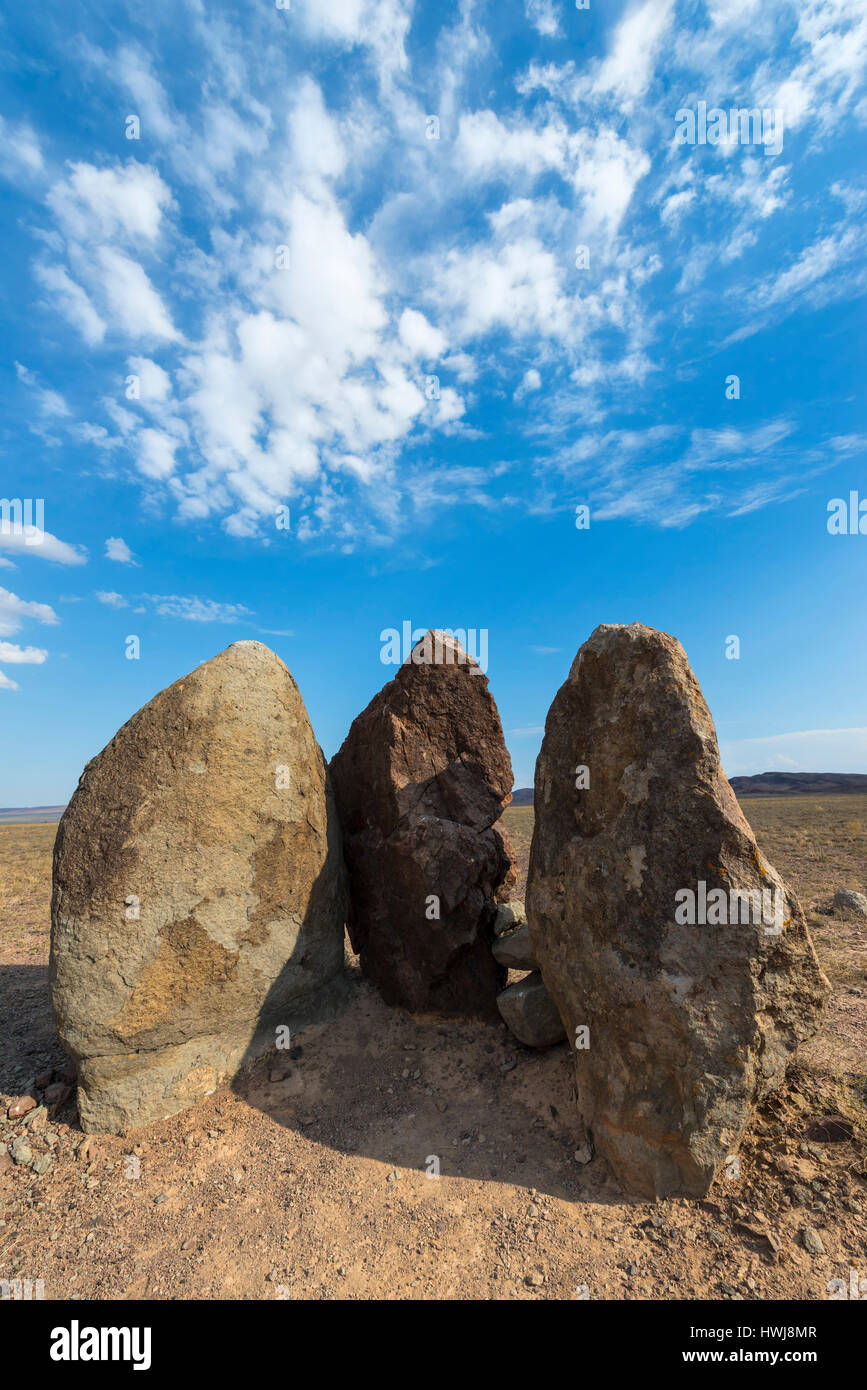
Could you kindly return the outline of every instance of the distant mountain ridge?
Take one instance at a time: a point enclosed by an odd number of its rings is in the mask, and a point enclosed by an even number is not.
[[[811,773],[767,772],[751,776],[736,776],[729,779],[733,790],[738,796],[761,795],[794,795],[815,794],[819,795],[867,793],[867,774]]]
[[[826,795],[867,793],[867,774],[765,772],[749,776],[736,776],[728,779],[737,796],[776,795]],[[533,806],[534,788],[518,788],[513,791],[511,806]]]
[[[534,788],[518,788],[513,791],[511,805],[516,806],[522,806],[533,805],[534,795]]]

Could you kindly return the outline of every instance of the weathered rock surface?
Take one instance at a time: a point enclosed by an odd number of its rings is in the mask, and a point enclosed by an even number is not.
[[[512,850],[499,818],[510,797],[513,776],[499,717],[484,674],[458,643],[446,635],[433,633],[421,640],[396,675],[354,721],[330,768],[341,821],[350,886],[349,933],[363,970],[390,1004],[447,1015],[496,1017],[496,996],[506,977],[490,951],[497,898],[514,879]]]
[[[517,928],[526,923],[526,915],[524,903],[519,900],[513,900],[499,904],[494,922],[494,936],[499,937],[514,932]]]
[[[538,970],[539,968],[532,945],[528,926],[525,922],[514,931],[497,937],[494,942],[492,950],[495,959],[507,969],[524,970]]]
[[[509,986],[498,995],[497,1004],[502,1018],[516,1038],[526,1045],[539,1048],[547,1047],[562,1041],[567,1036],[555,1003],[543,982],[541,974],[537,972]]]
[[[530,934],[544,976],[575,1047],[579,1107],[588,1130],[626,1189],[640,1196],[704,1195],[727,1156],[736,1148],[756,1102],[779,1083],[796,1046],[815,1032],[828,994],[799,903],[763,857],[720,767],[714,724],[681,645],[669,635],[634,624],[598,627],[581,649],[549,712],[535,778],[535,823],[526,896]],[[769,893],[763,922],[760,899],[731,900],[730,891]],[[690,925],[687,890],[695,895],[695,925]]]
[[[345,884],[337,819],[324,762],[296,684],[282,661],[259,642],[238,642],[156,696],[131,719],[85,770],[59,827],[55,848],[50,991],[61,1040],[80,1065],[78,1105],[84,1130],[120,1132],[175,1112],[207,1094],[251,1057],[273,1045],[277,1025],[295,1026],[327,1013],[341,993]]]
[[[867,917],[867,895],[851,890],[842,889],[835,892],[833,903],[834,908],[853,914]]]

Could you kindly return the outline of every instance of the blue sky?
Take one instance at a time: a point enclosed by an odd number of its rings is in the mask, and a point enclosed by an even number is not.
[[[267,641],[295,674],[327,757],[392,669],[380,661],[382,630],[401,626],[487,629],[489,673],[520,785],[530,784],[546,711],[579,646],[599,622],[643,620],[682,640],[714,714],[728,774],[778,769],[867,771],[864,585],[867,534],[829,535],[828,502],[867,494],[863,376],[867,159],[867,14],[861,0],[596,3],[583,10],[554,0],[451,4],[404,0],[291,0],[291,4],[150,3],[22,7],[4,16],[0,147],[5,253],[0,270],[4,333],[0,495],[44,501],[44,535],[0,532],[0,805],[66,801],[86,760],[156,691],[240,637]],[[677,114],[706,104],[725,113],[714,143],[683,143]],[[740,128],[727,114],[735,108],[768,109],[765,125]],[[576,529],[576,506],[590,507],[590,527]],[[128,636],[139,637],[140,659],[126,658]]]

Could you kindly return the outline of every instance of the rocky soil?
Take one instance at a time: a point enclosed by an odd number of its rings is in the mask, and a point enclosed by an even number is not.
[[[0,826],[0,1146],[0,1279],[43,1279],[46,1298],[793,1299],[827,1299],[830,1279],[867,1278],[867,1168],[864,1039],[867,1034],[867,932],[863,921],[828,912],[836,887],[864,888],[867,798],[836,798],[830,814],[812,798],[746,805],[762,849],[802,895],[821,962],[833,988],[828,1020],[783,1087],[755,1119],[735,1164],[701,1201],[634,1202],[625,1199],[600,1158],[588,1162],[574,1108],[570,1059],[565,1044],[540,1053],[519,1046],[502,1025],[414,1018],[384,1005],[350,956],[350,1000],[340,1020],[293,1037],[291,1049],[257,1062],[243,1082],[170,1119],[147,1125],[128,1138],[82,1134],[71,1094],[45,1092],[65,1066],[48,1007],[47,972],[51,848],[56,826]],[[505,813],[512,840],[525,857],[532,810]],[[10,1104],[31,1092],[28,1113],[9,1116]]]

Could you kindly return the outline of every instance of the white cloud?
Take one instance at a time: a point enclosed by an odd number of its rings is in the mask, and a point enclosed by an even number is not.
[[[173,617],[191,621],[231,623],[238,622],[250,616],[251,611],[245,605],[224,603],[211,600],[203,600],[196,596],[161,595],[147,594],[142,597],[152,603],[160,616]]]
[[[130,373],[139,377],[140,397],[143,404],[147,405],[156,403],[161,404],[168,400],[172,392],[171,377],[161,366],[147,357],[133,356],[127,359]]]
[[[497,328],[504,328],[517,337],[533,335],[569,338],[573,322],[569,299],[563,292],[563,264],[534,235],[501,236],[495,238],[490,245],[450,252],[437,274],[434,290],[441,303],[455,315],[455,330],[464,339],[472,340]]]
[[[413,4],[402,0],[297,0],[297,11],[301,24],[308,33],[348,47],[362,45],[369,47],[375,60],[380,81],[387,83],[399,72],[408,66],[404,43],[411,23]]]
[[[87,556],[83,548],[74,546],[62,541],[47,531],[40,533],[33,531],[25,535],[26,526],[20,531],[0,525],[0,549],[22,556],[30,556],[68,565],[79,565],[87,562]]]
[[[25,123],[14,124],[0,117],[0,172],[13,182],[22,179],[26,181],[42,173],[44,166],[44,160],[38,138],[30,126]]]
[[[684,189],[671,194],[665,201],[661,209],[661,216],[663,221],[668,223],[673,222],[683,215],[697,197],[694,189]]]
[[[107,241],[119,236],[136,243],[142,240],[152,243],[159,234],[164,211],[172,204],[170,190],[155,169],[135,163],[100,169],[86,162],[70,163],[70,176],[51,187],[47,201],[66,235],[81,243]]]
[[[457,153],[463,171],[468,178],[507,173],[512,176],[523,172],[533,178],[548,170],[562,171],[566,166],[570,138],[565,124],[559,122],[536,126],[523,119],[508,125],[489,109],[462,114],[458,128]]]
[[[131,337],[171,341],[178,337],[165,306],[140,264],[117,250],[102,246],[97,257],[103,275],[102,288],[109,311],[113,314],[119,331]]]
[[[692,430],[684,441],[683,432],[672,426],[656,426],[645,429],[587,432],[562,448],[555,461],[573,486],[576,501],[587,501],[594,521],[629,520],[646,522],[667,528],[682,528],[703,514],[739,515],[798,495],[809,479],[829,466],[824,448],[807,453],[791,420],[775,419],[752,429]],[[551,461],[546,461],[546,472],[550,472]]]
[[[0,636],[10,636],[17,632],[26,620],[32,620],[48,625],[55,625],[59,621],[51,606],[39,602],[23,600],[13,593],[0,586]]]
[[[447,349],[447,340],[444,334],[432,326],[423,314],[408,307],[402,313],[398,326],[400,338],[413,356],[425,360],[437,358],[443,355]]]
[[[615,31],[609,52],[598,66],[592,79],[592,88],[595,93],[609,95],[627,103],[634,101],[646,91],[653,76],[654,62],[671,21],[674,8],[673,0],[645,0],[644,4],[636,5],[629,9]]]
[[[796,262],[778,274],[769,284],[762,286],[755,296],[757,303],[762,307],[785,301],[811,287],[825,277],[843,261],[848,260],[863,240],[853,229],[847,229],[842,232],[828,235],[805,249]]]
[[[124,608],[128,606],[128,600],[122,595],[115,591],[103,591],[99,590],[94,592],[96,599],[103,605],[116,609]]]
[[[864,24],[857,0],[810,0],[793,20],[755,0],[713,0],[710,10],[674,16],[672,0],[642,0],[599,18],[594,57],[567,58],[586,18],[548,0],[527,0],[508,23],[538,55],[525,72],[501,69],[500,26],[470,0],[406,55],[411,0],[298,0],[290,12],[258,11],[238,26],[197,6],[189,30],[197,83],[171,85],[168,65],[131,44],[106,52],[82,45],[90,76],[110,85],[119,109],[141,116],[142,140],[122,163],[71,163],[47,176],[35,153],[47,218],[37,276],[53,311],[68,318],[93,348],[109,337],[116,377],[122,359],[142,383],[139,400],[102,388],[67,433],[114,475],[133,459],[149,502],[195,524],[214,516],[234,537],[268,539],[275,506],[291,499],[294,537],[347,546],[388,543],[417,505],[433,496],[490,505],[490,481],[436,462],[437,433],[469,439],[483,427],[473,408],[501,400],[537,453],[523,469],[596,476],[600,513],[683,524],[706,511],[754,508],[791,494],[792,443],[678,438],[671,457],[653,431],[649,388],[718,343],[685,344],[710,303],[721,340],[731,341],[824,294],[858,292],[863,213],[859,173],[837,161],[830,202],[804,181],[802,153],[819,154],[833,114],[856,109],[863,88]],[[673,152],[673,110],[681,100],[768,105],[778,91],[803,133],[788,165],[742,148]],[[612,410],[647,423],[638,433],[660,451],[645,459],[605,426]],[[40,411],[60,433],[66,399],[38,383]],[[429,111],[441,116],[441,140],[424,139]],[[584,436],[610,443],[592,458],[580,455]],[[440,377],[440,399],[426,400],[424,377]],[[589,268],[574,264],[579,242],[591,248]],[[532,505],[556,505],[548,482]],[[659,288],[673,272],[678,296]],[[564,28],[570,43],[549,43]]]
[[[519,385],[514,394],[513,399],[520,401],[527,395],[537,391],[541,388],[542,381],[539,371],[535,368],[529,368],[525,372]]]
[[[121,563],[137,565],[138,561],[126,542],[121,537],[108,537],[106,541],[105,555],[107,559]]]
[[[179,441],[163,431],[148,427],[141,430],[138,436],[138,446],[137,465],[140,471],[147,477],[158,481],[167,479],[173,472],[175,467],[175,452],[178,447]]]
[[[15,365],[18,377],[33,393],[40,413],[45,416],[65,417],[70,415],[70,410],[66,401],[59,393],[41,385],[36,374],[17,361]]]
[[[48,656],[47,650],[31,646],[24,647],[5,641],[0,641],[0,661],[9,664],[43,664]]]
[[[555,7],[554,0],[525,0],[525,13],[528,19],[535,29],[544,37],[552,38],[561,36],[560,17],[559,11]]]
[[[633,196],[636,186],[650,168],[650,159],[644,151],[631,145],[611,129],[603,129],[593,139],[580,133],[576,141],[577,168],[573,176],[574,187],[584,198],[584,230],[588,235],[610,237],[617,234]]]
[[[86,342],[91,345],[101,343],[106,331],[106,323],[96,310],[84,289],[72,279],[65,268],[42,263],[34,266],[34,274],[43,287],[53,296],[52,307],[59,310],[79,331]]]

